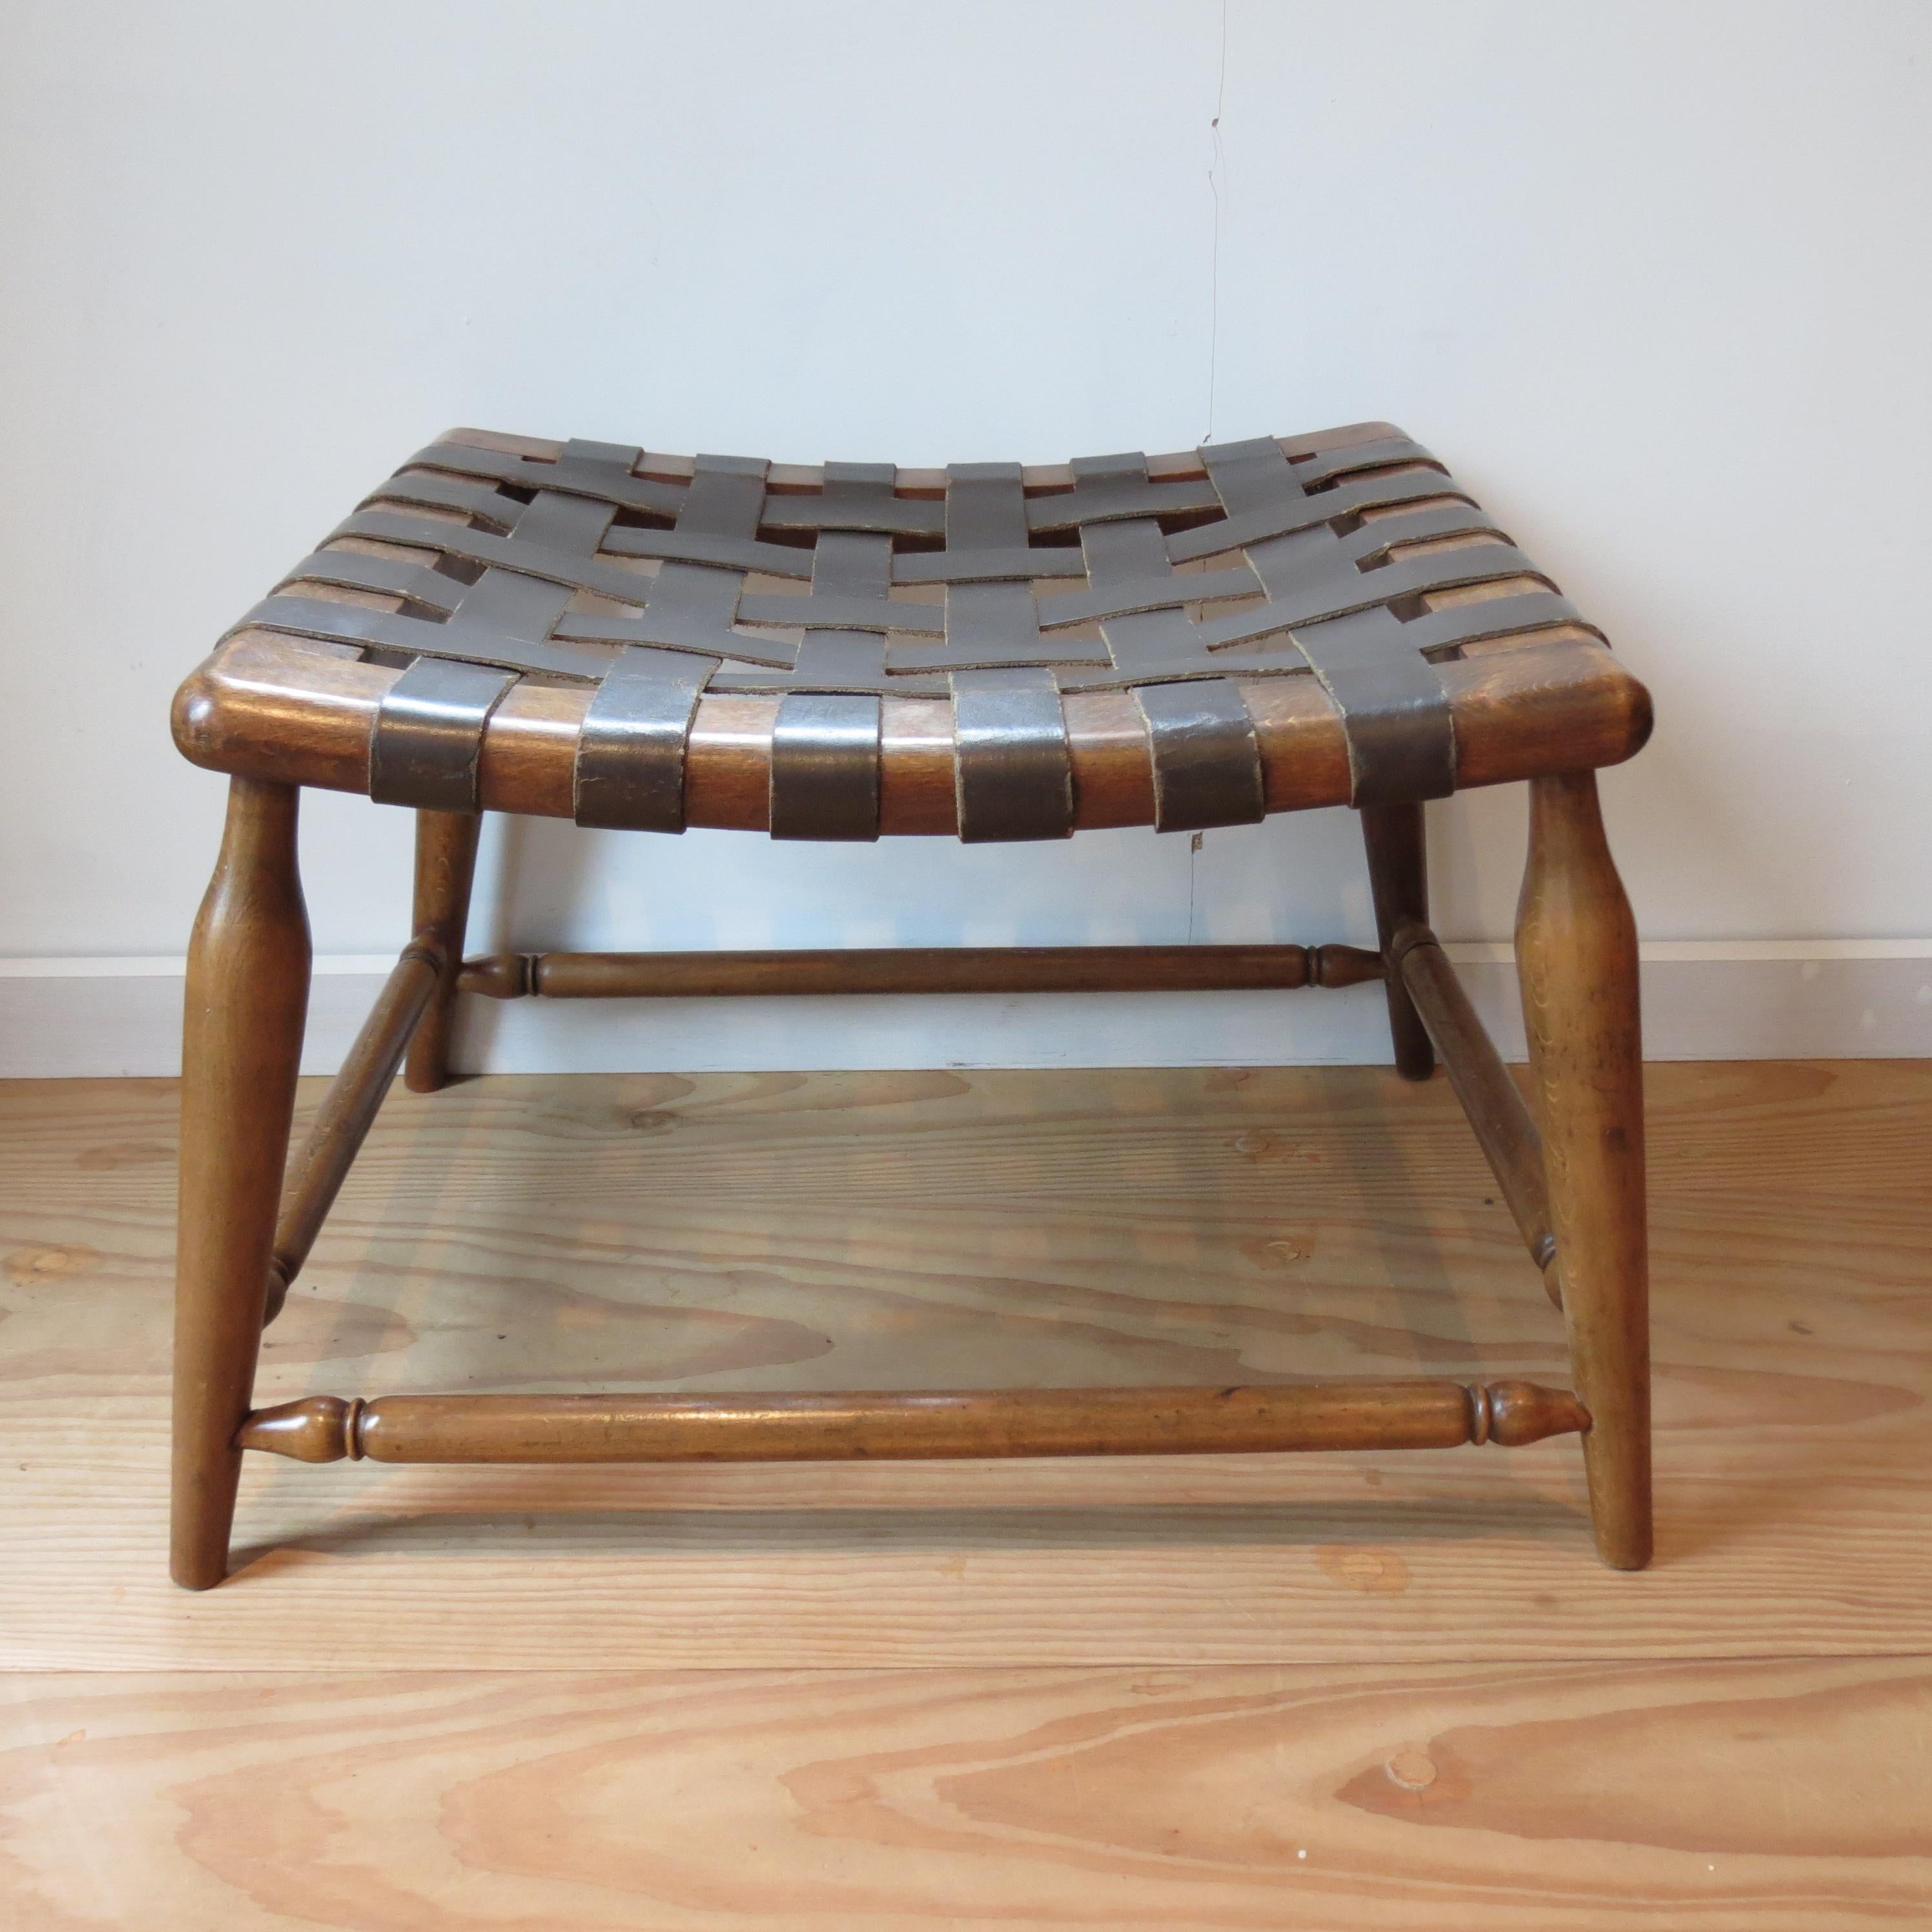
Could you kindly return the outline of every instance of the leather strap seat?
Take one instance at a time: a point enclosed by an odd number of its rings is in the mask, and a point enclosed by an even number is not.
[[[1137,823],[1189,831],[1313,805],[1403,802],[1630,757],[1648,733],[1648,699],[1575,609],[1430,453],[1388,424],[1216,445],[1176,456],[1103,456],[1054,468],[973,463],[937,472],[841,463],[805,470],[732,457],[670,458],[626,446],[455,431],[410,458],[252,609],[181,691],[176,739],[199,764],[434,809],[539,812],[595,826],[677,832],[693,824],[765,829],[780,838],[871,839],[884,832],[954,833],[970,842],[1058,838],[1081,826]]]

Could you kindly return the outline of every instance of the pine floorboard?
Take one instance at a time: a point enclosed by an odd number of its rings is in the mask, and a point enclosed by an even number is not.
[[[1575,1442],[1417,1454],[829,1467],[434,1469],[249,1460],[230,1583],[191,1598],[165,1582],[166,1387],[176,1095],[166,1082],[0,1085],[0,1897],[21,1926],[1171,1926],[1830,1927],[1932,1918],[1932,1063],[1665,1065],[1650,1073],[1660,1535],[1651,1572],[1613,1575],[1592,1556]],[[1559,1329],[1448,1090],[1352,1070],[498,1078],[391,1101],[264,1354],[258,1400],[393,1390],[814,1388],[1196,1382],[1410,1374],[1567,1381]]]

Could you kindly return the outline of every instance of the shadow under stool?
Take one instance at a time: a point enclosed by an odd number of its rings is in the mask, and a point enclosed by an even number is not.
[[[1594,770],[1634,755],[1649,732],[1648,698],[1588,624],[1428,452],[1385,424],[1046,466],[796,466],[458,430],[410,458],[249,612],[180,690],[173,725],[184,755],[230,778],[226,832],[188,956],[175,1355],[172,1573],[191,1589],[224,1577],[243,1454],[449,1463],[944,1457],[1435,1448],[1580,1433],[1598,1550],[1611,1565],[1640,1568],[1651,1553],[1646,1257],[1636,932],[1598,815]],[[442,1085],[457,998],[1326,986],[1383,980],[1397,1068],[1420,1081],[1440,1057],[1567,1330],[1575,1389],[1441,1380],[736,1396],[419,1394],[250,1406],[257,1355],[400,1065],[416,1091]],[[695,825],[829,841],[911,834],[1012,842],[1130,824],[1185,832],[1343,803],[1360,814],[1380,946],[1206,946],[462,956],[481,812],[490,810],[664,833]],[[285,1173],[311,960],[295,839],[302,787],[356,792],[418,814],[413,934]],[[1463,786],[1528,784],[1532,832],[1515,940],[1532,1057],[1533,1111],[1501,1062],[1429,925],[1422,806]]]

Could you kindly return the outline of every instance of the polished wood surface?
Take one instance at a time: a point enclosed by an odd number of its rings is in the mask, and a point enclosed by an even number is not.
[[[1424,807],[1418,802],[1364,806],[1357,814],[1368,864],[1379,947],[1387,961],[1397,930],[1409,924],[1426,928],[1430,921]],[[1397,974],[1388,974],[1386,987],[1394,1063],[1405,1079],[1426,1079],[1435,1064],[1430,1037],[1408,988]]]
[[[287,788],[232,779],[223,844],[192,935],[187,964],[179,1164],[171,1569],[176,1580],[189,1588],[208,1588],[224,1576],[240,1462],[232,1438],[250,1403],[308,1000],[311,944],[296,861],[298,794]]]
[[[1645,1134],[1636,926],[1604,837],[1594,774],[1538,779],[1532,787],[1529,851],[1518,915],[1516,949],[1557,1248],[1557,1263],[1578,1390],[1594,1419],[1584,1447],[1599,1553],[1616,1568],[1639,1568],[1649,1560],[1652,1544]]]
[[[438,1090],[447,1081],[451,1037],[482,822],[480,814],[423,811],[417,812],[412,929],[434,953],[437,976],[426,1011],[409,1040],[405,1080],[411,1090],[427,1093]]]
[[[399,671],[359,660],[341,647],[253,632],[226,644],[180,688],[172,713],[176,744],[196,764],[330,789],[366,791],[370,730],[377,707]],[[1438,667],[1453,708],[1460,785],[1468,788],[1519,781],[1553,769],[1617,764],[1640,750],[1652,727],[1648,694],[1604,646],[1580,634],[1568,639],[1479,648]],[[591,688],[522,681],[491,714],[481,753],[481,802],[487,808],[569,818],[574,751]],[[1271,812],[1346,803],[1351,793],[1347,754],[1340,717],[1312,676],[1254,680],[1244,688],[1262,754],[1266,808]],[[764,830],[769,824],[770,760],[775,698],[706,694],[700,704],[688,751],[685,804],[692,825]],[[1080,828],[1151,824],[1154,805],[1144,725],[1130,692],[1072,694],[1065,700]],[[958,830],[950,706],[944,700],[886,698],[882,704],[880,827],[886,834],[953,835]]]
[[[407,1932],[510,1927],[530,1932],[797,1932],[801,1925],[1036,1932],[1156,1926],[1196,1931],[1618,1932],[1636,1926],[1718,1932],[1835,1932],[1932,1920],[1924,1737],[1932,1725],[1932,1667],[1923,1657],[1684,1664],[1202,1667],[1184,1664],[917,1671],[212,1673],[18,1678],[0,1710],[0,1798],[8,1814],[4,1884],[22,1932],[139,1926],[143,1932]]]
[[[747,1394],[734,1396],[569,1395],[402,1395],[372,1400],[314,1396],[251,1414],[237,1432],[239,1445],[313,1462],[364,1457],[388,1462],[515,1464],[942,1460],[1163,1454],[1217,1454],[1452,1448],[1472,1442],[1516,1447],[1588,1428],[1589,1417],[1570,1392],[1517,1381],[1490,1386],[1418,1379],[1274,1386]]]
[[[1660,1485],[1658,1563],[1634,1578],[1593,1562],[1581,1456],[1564,1438],[1519,1450],[964,1464],[460,1468],[246,1459],[232,1577],[212,1596],[173,1591],[163,1574],[176,1093],[172,1082],[52,1082],[0,1088],[0,1660],[20,1668],[577,1667],[1626,1659],[1932,1651],[1932,1195],[1924,1186],[1932,1064],[1658,1066],[1649,1072]],[[1568,1382],[1563,1334],[1446,1082],[1408,1088],[1386,1069],[491,1078],[388,1102],[262,1357],[259,1405],[328,1392],[649,1392],[1254,1382],[1327,1376]]]
[[[499,999],[534,995],[555,998],[961,992],[1112,992],[1340,988],[1382,977],[1381,956],[1365,949],[1333,944],[1310,947],[1292,944],[792,949],[743,951],[512,954],[482,956],[464,963],[460,982],[464,989]]]
[[[1544,1155],[1538,1130],[1521,1091],[1503,1063],[1448,957],[1427,928],[1409,924],[1399,928],[1394,943],[1400,977],[1419,1020],[1432,1042],[1534,1262],[1541,1274],[1553,1304],[1561,1306]]]
[[[436,994],[446,960],[434,938],[424,933],[404,950],[329,1088],[284,1185],[270,1265],[265,1320],[278,1316],[393,1082],[404,1053]]]

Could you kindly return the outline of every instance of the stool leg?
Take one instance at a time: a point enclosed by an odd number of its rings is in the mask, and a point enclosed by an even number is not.
[[[250,1403],[278,1198],[284,1174],[308,992],[311,945],[296,860],[298,792],[292,788],[233,778],[221,851],[194,931],[188,962],[184,1022],[174,1366],[172,1576],[183,1587],[203,1590],[220,1581],[225,1572],[242,1456],[234,1438]]]
[[[1532,782],[1529,850],[1515,940],[1576,1388],[1593,1418],[1583,1446],[1598,1553],[1613,1568],[1639,1569],[1649,1561],[1652,1547],[1645,1167],[1636,936],[1632,914],[1605,840],[1593,772],[1542,778]]]
[[[448,1060],[481,824],[481,814],[422,810],[417,813],[413,935],[430,929],[441,945],[446,962],[434,993],[410,1042],[405,1064],[405,1084],[412,1092],[428,1093],[440,1090],[448,1080]]]
[[[1397,927],[1408,920],[1426,926],[1429,916],[1424,808],[1419,802],[1360,807],[1359,814],[1367,858],[1379,944],[1386,959],[1390,940]],[[1385,985],[1396,1066],[1402,1078],[1419,1082],[1429,1078],[1435,1064],[1432,1045],[1398,973],[1390,970]]]

